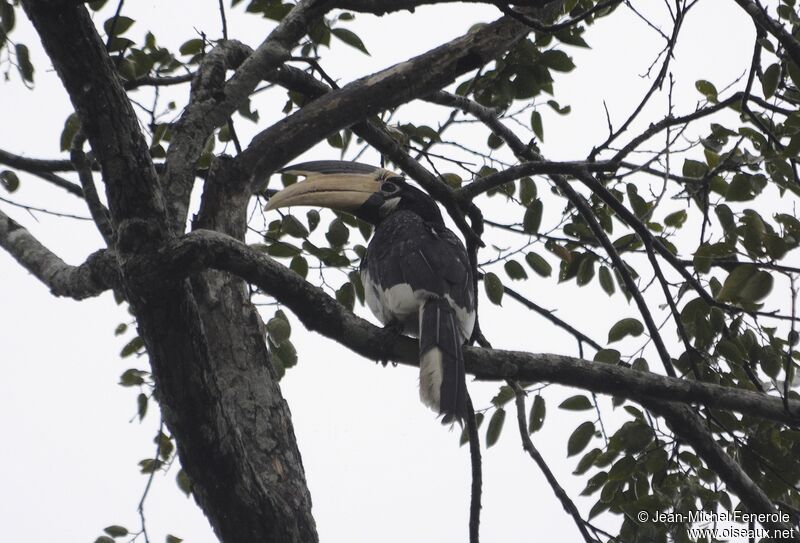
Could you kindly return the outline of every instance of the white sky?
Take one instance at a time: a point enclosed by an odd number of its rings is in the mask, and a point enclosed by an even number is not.
[[[128,339],[112,336],[117,323],[132,320],[108,295],[82,302],[58,299],[0,250],[0,421],[5,437],[0,454],[0,541],[93,541],[106,525],[119,524],[137,530],[136,506],[147,478],[138,473],[137,462],[153,455],[152,437],[159,423],[153,408],[143,423],[134,422],[136,390],[118,387],[119,374],[131,366],[146,368],[146,360],[119,359],[118,353]],[[468,449],[458,447],[458,434],[440,426],[417,398],[417,374],[412,368],[381,367],[361,359],[332,341],[303,332],[295,319],[293,337],[301,362],[284,377],[282,388],[290,406],[314,504],[314,513],[322,542],[466,542],[470,478]],[[617,126],[650,83],[640,78],[662,45],[652,32],[626,8],[589,29],[586,38],[593,50],[568,49],[579,69],[557,78],[555,99],[572,106],[573,114],[561,118],[544,107],[545,137],[541,151],[550,158],[579,159],[606,134],[605,101]],[[511,411],[499,444],[484,453],[483,541],[523,542],[538,537],[578,540],[577,530],[530,459],[522,452]],[[338,42],[323,62],[330,74],[344,82],[430,48],[462,33],[476,20],[496,17],[496,10],[467,4],[428,7],[379,19],[360,15],[352,25],[373,55],[369,58]],[[689,112],[699,98],[693,83],[703,77],[721,88],[741,75],[750,62],[753,26],[733,2],[702,1],[687,20],[675,58],[677,112]],[[16,83],[0,86],[0,148],[34,157],[56,157],[62,123],[72,108],[21,12],[14,38],[31,46],[36,72],[36,89],[29,92]],[[532,280],[522,289],[544,307],[558,308],[558,315],[603,343],[609,326],[621,317],[636,315],[616,296],[609,300],[597,285],[554,289],[554,278]],[[495,347],[577,355],[574,339],[506,299],[502,311],[486,302],[481,305],[482,326]],[[176,46],[203,29],[210,37],[218,37],[217,2],[151,1],[126,4],[124,12],[138,21],[129,34],[137,37],[151,28],[162,43]],[[196,543],[216,541],[200,510],[173,483],[177,465],[165,476],[157,475],[145,508],[151,541],[163,541],[167,532]],[[563,485],[585,514],[596,500],[577,497],[587,478],[570,476],[577,458],[564,460],[568,433],[592,414],[559,411],[555,406],[574,392],[551,386],[546,392],[548,419],[533,439]],[[102,244],[90,223],[30,215],[0,202],[0,207],[68,262],[77,264]],[[86,215],[80,200],[22,174],[22,188],[12,196],[20,202]],[[272,24],[242,15],[240,7],[229,15],[229,34],[255,47]],[[476,406],[487,407],[497,384],[469,384]],[[258,128],[245,121],[237,125],[244,141],[270,117],[265,104]],[[448,112],[428,107],[409,111],[418,116],[437,112],[428,122],[434,127]],[[337,158],[323,147],[304,156]],[[619,520],[613,517],[596,521],[613,531]],[[665,113],[662,100],[651,118]],[[639,343],[622,343],[624,351]]]

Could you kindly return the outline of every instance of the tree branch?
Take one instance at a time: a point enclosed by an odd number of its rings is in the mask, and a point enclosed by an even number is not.
[[[167,244],[156,254],[138,258],[133,268],[139,281],[152,286],[154,278],[174,280],[209,267],[234,273],[258,287],[292,310],[309,330],[317,332],[338,342],[368,359],[382,361],[389,360],[412,366],[418,365],[417,343],[412,339],[373,325],[352,313],[323,291],[263,253],[226,235],[206,230],[197,230]],[[465,347],[466,370],[480,379],[491,380],[547,381],[631,399],[639,402],[656,399],[687,403],[698,403],[714,409],[727,409],[788,424],[800,421],[800,400],[789,400],[790,412],[785,411],[781,398],[713,384],[669,377],[566,356]]]
[[[800,42],[778,22],[771,18],[766,11],[757,3],[752,0],[734,0],[751,18],[755,24],[777,39],[788,53],[792,60],[796,65],[800,66]]]
[[[112,288],[119,288],[120,280],[113,254],[103,251],[99,251],[90,255],[86,262],[78,266],[72,266],[67,264],[43,245],[24,228],[0,210],[0,245],[21,265],[49,288],[55,296],[67,297],[79,300],[96,296]]]
[[[586,543],[600,542],[589,534],[585,523],[573,501],[559,483],[542,456],[534,445],[528,433],[526,421],[525,393],[515,381],[508,381],[514,392],[519,434],[521,439],[523,448],[531,457],[542,472],[565,511],[573,518],[578,529]]]
[[[454,81],[456,77],[491,61],[527,34],[529,29],[515,20],[504,17],[497,21],[471,31],[465,35],[421,55],[346,85],[323,96],[258,134],[240,157],[242,169],[252,174],[257,184],[268,174],[309,148],[318,141],[345,127],[350,126],[378,112],[432,92]]]
[[[21,170],[41,178],[57,186],[78,197],[83,198],[83,191],[80,186],[59,176],[54,174],[55,171],[70,171],[75,169],[70,161],[66,160],[49,160],[33,159],[10,153],[0,149],[0,163],[15,169]]]

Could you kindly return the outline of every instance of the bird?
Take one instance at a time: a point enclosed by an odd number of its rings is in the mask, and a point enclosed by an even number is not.
[[[468,402],[463,346],[471,337],[476,317],[476,291],[468,255],[460,239],[446,227],[439,206],[428,194],[408,183],[402,175],[384,168],[355,162],[326,160],[300,163],[285,167],[280,171],[305,178],[274,194],[267,203],[266,210],[295,206],[319,206],[350,213],[374,226],[374,231],[360,265],[360,274],[368,307],[382,324],[397,331],[418,337],[419,345],[420,386],[419,393],[421,401],[442,416],[442,423],[464,422],[468,414]]]

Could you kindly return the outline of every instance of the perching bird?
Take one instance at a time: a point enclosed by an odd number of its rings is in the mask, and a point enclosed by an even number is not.
[[[462,346],[471,336],[475,320],[475,292],[468,257],[463,245],[454,233],[446,228],[439,207],[427,194],[408,184],[401,175],[385,169],[359,163],[340,161],[314,161],[286,167],[284,173],[306,176],[304,181],[291,185],[271,197],[266,209],[301,205],[322,206],[351,213],[376,227],[361,264],[361,275],[368,307],[382,323],[419,337],[420,375],[420,399],[443,416],[443,421],[464,420],[467,414],[467,394]]]

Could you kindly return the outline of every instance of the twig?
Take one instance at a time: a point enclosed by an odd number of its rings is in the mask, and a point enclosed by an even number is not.
[[[586,524],[574,503],[558,481],[541,455],[532,442],[527,430],[525,400],[525,393],[516,381],[508,380],[508,385],[514,390],[518,426],[523,448],[531,457],[542,472],[565,511],[573,518],[577,527],[586,543],[599,543],[599,539],[591,536],[586,528]]]
[[[218,5],[219,5],[219,9],[221,20],[223,40],[228,40],[228,35],[226,15],[224,5],[224,0],[219,0]]]
[[[109,248],[114,246],[114,234],[108,211],[100,200],[94,182],[90,164],[85,155],[82,149],[87,137],[79,130],[74,137],[71,146],[70,156],[73,163],[78,174],[87,206],[98,230]]]
[[[112,41],[115,35],[116,26],[124,4],[124,0],[120,0],[117,7],[116,11],[112,19],[107,38],[106,44],[106,51],[110,50]]]

